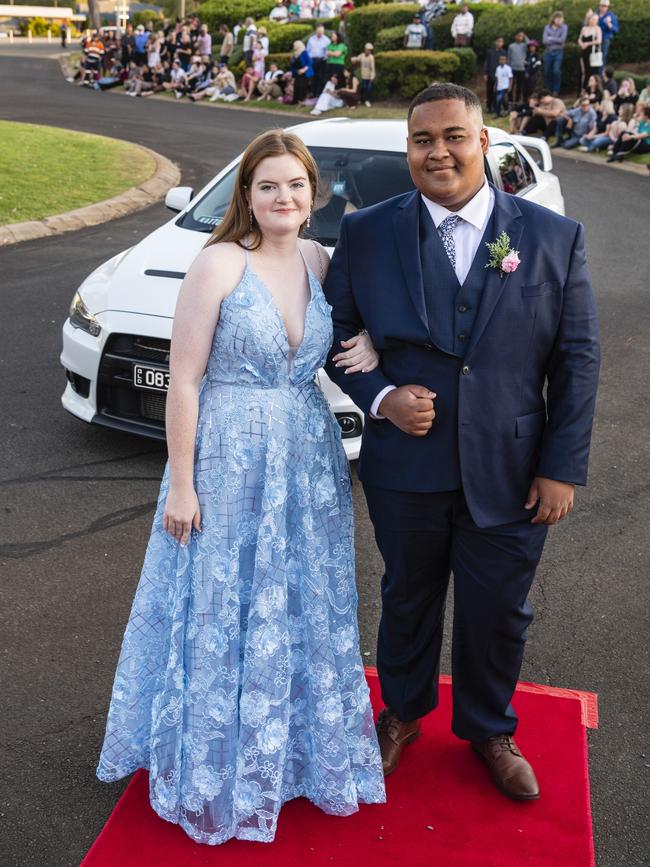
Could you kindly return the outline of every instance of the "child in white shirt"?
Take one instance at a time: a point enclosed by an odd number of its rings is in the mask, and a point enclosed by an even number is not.
[[[507,55],[501,55],[494,73],[495,81],[496,102],[495,100],[496,117],[501,117],[501,110],[502,106],[507,113],[507,97],[511,87],[513,76],[512,68],[507,62]]]

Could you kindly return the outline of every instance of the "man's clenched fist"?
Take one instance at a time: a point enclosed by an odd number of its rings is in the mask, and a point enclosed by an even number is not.
[[[410,435],[420,437],[425,436],[431,427],[435,417],[434,402],[435,394],[426,387],[419,385],[405,385],[392,390],[382,399],[377,412],[388,419],[401,430]]]

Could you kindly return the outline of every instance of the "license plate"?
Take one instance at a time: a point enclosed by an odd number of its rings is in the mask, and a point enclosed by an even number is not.
[[[170,372],[165,370],[138,364],[133,364],[133,384],[135,388],[160,392],[165,392],[169,389]]]

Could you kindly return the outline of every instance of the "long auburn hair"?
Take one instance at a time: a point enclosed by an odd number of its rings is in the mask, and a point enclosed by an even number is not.
[[[262,160],[287,154],[295,157],[304,165],[311,188],[312,201],[315,200],[318,190],[318,170],[315,160],[301,139],[294,134],[280,129],[273,129],[258,135],[246,148],[239,164],[232,198],[223,220],[215,229],[205,245],[207,246],[221,242],[235,242],[240,246],[250,250],[257,250],[262,242],[262,233],[254,217],[250,218],[246,190],[250,188],[255,171]],[[300,228],[301,235],[307,221]],[[246,245],[242,242],[248,238]]]

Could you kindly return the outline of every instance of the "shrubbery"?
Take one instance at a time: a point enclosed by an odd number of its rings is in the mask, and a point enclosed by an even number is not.
[[[381,52],[398,50],[402,50],[404,46],[404,38],[405,26],[400,24],[395,26],[384,28],[378,31],[373,41],[374,48],[375,52]]]
[[[282,52],[291,51],[293,46],[294,41],[299,40],[305,43],[314,31],[314,26],[306,23],[289,23],[280,25],[268,33],[271,52]]]
[[[266,18],[276,4],[274,0],[210,0],[200,6],[197,13],[202,23],[208,24],[211,33],[216,34],[220,25],[224,23],[232,28],[237,22],[250,16],[255,19]]]
[[[458,82],[470,81],[476,74],[478,60],[475,51],[468,46],[463,48],[451,48],[447,51],[457,56],[460,62],[460,67],[456,75],[454,80]]]
[[[346,27],[346,37],[350,50],[351,55],[356,55],[362,52],[365,43],[370,42],[374,44],[376,35],[380,30],[402,26],[402,35],[407,24],[411,22],[414,14],[420,12],[422,7],[417,3],[375,3],[352,11],[345,17]]]
[[[285,52],[280,52],[278,53],[271,53],[266,57],[267,65],[267,69],[273,62],[277,63],[279,69],[285,72],[290,71],[291,59],[291,53]]]
[[[453,79],[460,70],[461,62],[457,55],[447,52],[408,49],[400,51],[383,52],[376,54],[377,79],[373,89],[380,98],[389,95],[410,99],[435,80],[449,81]]]
[[[131,14],[129,20],[133,25],[135,27],[141,24],[145,26],[149,20],[154,23],[154,30],[163,29],[164,23],[164,17],[163,15],[152,10],[143,10]]]
[[[51,30],[52,37],[60,37],[60,23],[54,23],[50,20],[39,16],[28,19],[22,19],[19,23],[19,29],[22,35],[26,35],[30,30],[33,36],[40,37],[47,36],[48,30]]]

